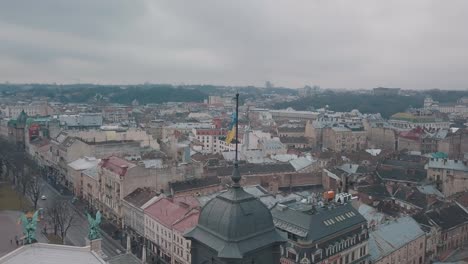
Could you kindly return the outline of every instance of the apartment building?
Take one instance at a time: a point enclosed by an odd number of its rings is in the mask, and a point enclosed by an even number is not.
[[[183,237],[184,233],[197,225],[199,213],[199,202],[193,196],[184,196],[186,197],[166,198],[162,198],[158,200],[144,209],[144,214],[145,236],[148,242],[147,247],[150,259],[157,261],[164,261],[164,263],[177,264],[191,264],[191,242]]]
[[[426,239],[425,232],[421,229],[416,221],[408,216],[397,219],[393,222],[380,225],[370,233],[369,244],[369,249],[372,263],[375,264],[401,263],[414,264],[421,264],[425,263]]]
[[[340,125],[324,128],[323,135],[323,147],[332,150],[336,152],[344,152],[357,151],[366,148],[367,145],[366,132],[362,127],[356,126]]]
[[[461,192],[468,190],[468,165],[467,161],[459,160],[442,159],[436,158],[431,158],[426,166],[427,168],[427,179],[432,182],[434,182],[439,190],[446,196],[450,196],[456,193]]]
[[[281,247],[281,263],[286,264],[299,264],[314,263],[335,264],[368,263],[369,254],[367,222],[363,216],[349,204],[341,204],[329,207],[321,208],[299,202],[294,201],[276,204],[271,210],[275,227],[281,231],[286,233],[288,238],[286,245]]]

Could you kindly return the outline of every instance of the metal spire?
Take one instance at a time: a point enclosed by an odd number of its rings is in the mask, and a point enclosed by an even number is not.
[[[235,135],[235,141],[236,139],[235,146],[235,156],[234,169],[231,177],[234,183],[233,187],[240,187],[239,180],[240,182],[241,178],[238,166],[238,134],[239,128],[238,130],[239,110],[239,93],[236,93],[236,111],[235,130],[236,128]]]

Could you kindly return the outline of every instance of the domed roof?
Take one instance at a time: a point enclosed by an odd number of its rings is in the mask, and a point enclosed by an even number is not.
[[[286,240],[276,231],[270,210],[257,198],[248,193],[243,190],[238,183],[240,179],[238,168],[235,166],[232,178],[235,184],[225,192],[209,201],[202,209],[200,213],[198,225],[193,229],[184,235],[185,237],[201,243],[215,250],[219,258],[240,259],[250,252],[255,252],[255,250],[271,245],[285,242]]]
[[[244,191],[242,188],[231,188],[226,192],[216,197],[207,203],[203,208],[200,214],[198,225],[222,237],[233,241],[248,237],[274,229],[273,219],[269,210],[260,200]]]

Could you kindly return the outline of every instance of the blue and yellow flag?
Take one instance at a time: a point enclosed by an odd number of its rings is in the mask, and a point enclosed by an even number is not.
[[[226,138],[226,143],[229,144],[231,143],[235,136],[236,132],[236,126],[237,118],[237,114],[234,112],[231,117],[231,122],[229,126],[229,131]]]

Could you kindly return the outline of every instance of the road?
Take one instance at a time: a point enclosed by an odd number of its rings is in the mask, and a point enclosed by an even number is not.
[[[38,204],[38,208],[44,208],[45,211],[47,208],[52,206],[55,200],[66,200],[70,202],[70,206],[77,212],[76,218],[73,224],[69,229],[66,236],[65,244],[77,246],[85,246],[86,244],[85,238],[87,237],[88,231],[88,222],[85,215],[77,209],[71,204],[72,196],[66,195],[62,195],[48,183],[43,180],[42,191],[42,195],[44,195],[48,198],[45,200],[39,200]],[[102,249],[105,258],[119,255],[126,252],[120,245],[119,242],[111,238],[104,233],[102,236]],[[49,233],[52,227],[49,223],[48,227]]]

